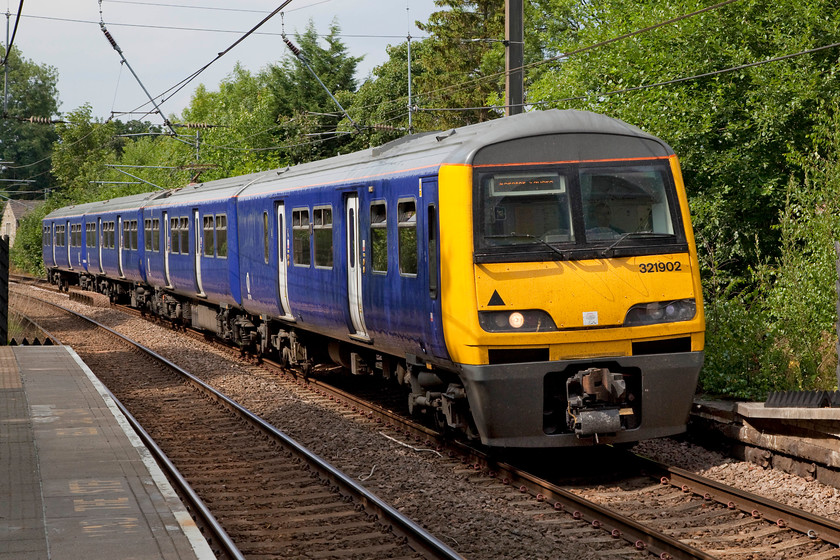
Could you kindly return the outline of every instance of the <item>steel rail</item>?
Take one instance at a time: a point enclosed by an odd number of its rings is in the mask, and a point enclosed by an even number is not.
[[[832,520],[812,514],[750,492],[727,486],[718,482],[676,467],[670,467],[647,458],[637,456],[642,467],[660,474],[662,481],[704,498],[747,513],[756,519],[761,518],[773,523],[782,528],[788,528],[804,534],[813,539],[819,539],[835,546],[840,546],[840,524]]]
[[[632,544],[637,550],[645,550],[664,560],[678,559],[714,560],[718,557],[710,555],[679,540],[566,490],[550,482],[530,474],[506,463],[498,463],[484,455],[484,461],[508,478],[508,483],[519,486],[520,492],[529,492],[539,501],[554,502],[554,508],[571,514],[573,518],[587,521],[595,528],[607,531],[613,538],[622,539]],[[470,448],[473,454],[477,454],[476,450]]]
[[[165,366],[174,370],[210,396],[250,421],[271,437],[276,439],[303,458],[347,494],[354,496],[367,510],[374,513],[380,521],[400,537],[404,538],[413,549],[427,558],[447,560],[464,560],[460,555],[420,526],[364,487],[289,436],[203,381],[152,350],[137,342],[90,318],[56,304],[32,297],[78,317],[106,331],[139,349]]]
[[[245,557],[234,543],[203,501],[193,489],[177,468],[169,459],[162,450],[123,404],[106,386],[105,388],[108,394],[126,418],[129,423],[153,455],[156,461],[166,473],[168,478],[174,482],[180,492],[186,498],[196,515],[201,518],[203,525],[207,527],[212,535],[212,540],[221,547],[227,558],[234,560],[245,560]],[[106,326],[101,324],[90,318],[56,304],[25,294],[16,294],[22,297],[29,298],[60,309],[100,328],[137,348],[144,350],[154,357],[159,357],[151,351]],[[52,339],[61,344],[57,337],[42,329]]]

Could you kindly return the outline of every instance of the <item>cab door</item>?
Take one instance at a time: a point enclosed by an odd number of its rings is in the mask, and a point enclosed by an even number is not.
[[[365,325],[362,291],[362,277],[365,247],[360,235],[359,212],[359,205],[358,194],[348,194],[345,200],[346,246],[346,251],[348,294],[348,303],[352,327],[350,337],[362,341],[371,341]]]
[[[449,359],[445,344],[441,321],[442,314],[440,296],[441,271],[440,256],[440,230],[437,207],[435,201],[437,197],[437,178],[424,178],[421,182],[422,203],[420,208],[424,215],[422,219],[425,231],[424,240],[421,246],[427,258],[421,260],[425,265],[426,312],[428,313],[428,320],[424,321],[425,327],[424,337],[428,351],[435,356]]]

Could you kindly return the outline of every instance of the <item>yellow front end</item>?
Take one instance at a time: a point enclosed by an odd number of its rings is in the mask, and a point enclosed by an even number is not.
[[[639,426],[634,430],[611,435],[599,441],[621,442],[672,434],[683,430],[702,359],[705,328],[698,263],[683,182],[676,156],[669,158],[688,244],[688,252],[627,257],[607,257],[584,260],[560,259],[544,262],[474,263],[473,168],[466,165],[444,166],[439,175],[441,242],[441,295],[443,330],[451,360],[461,366],[462,377],[483,442],[491,445],[528,447],[590,444],[571,433],[552,432],[543,419],[549,413],[562,416],[564,411],[547,411],[551,391],[562,393],[565,389],[552,386],[565,383],[565,372],[605,364],[614,369],[639,372],[639,392],[646,408],[637,410]],[[553,329],[546,332],[488,332],[479,322],[480,312],[514,313],[541,309],[553,319]],[[694,299],[697,311],[690,320],[625,327],[628,311],[635,306],[665,301]]]
[[[472,170],[470,166],[447,166],[440,171],[440,192],[443,326],[448,349],[453,362],[474,365],[490,364],[488,349],[548,347],[549,360],[632,355],[632,342],[691,336],[691,351],[703,351],[705,329],[698,264],[686,198],[677,160],[674,156],[671,161],[689,244],[689,253],[623,258],[604,258],[596,260],[477,264],[473,263]],[[478,311],[544,309],[554,320],[557,330],[552,332],[488,333],[479,326]],[[638,304],[695,297],[698,311],[691,321],[623,328],[625,316],[631,307]]]

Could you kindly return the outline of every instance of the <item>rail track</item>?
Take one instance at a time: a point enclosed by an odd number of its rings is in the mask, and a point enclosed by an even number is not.
[[[437,449],[447,456],[443,460],[461,462],[462,468],[472,479],[509,487],[533,503],[534,516],[542,521],[565,524],[569,519],[572,532],[586,530],[585,540],[609,542],[618,555],[634,554],[664,558],[806,558],[817,560],[840,557],[840,524],[714,482],[681,470],[657,464],[617,450],[604,450],[576,463],[572,470],[564,472],[558,465],[569,462],[561,458],[538,457],[528,462],[513,457],[506,462],[461,443],[448,441],[427,427],[418,425],[392,409],[387,396],[377,405],[314,378],[308,384],[297,384],[305,390],[312,392],[323,405],[410,443]],[[574,471],[591,473],[582,482]]]
[[[219,520],[215,543],[230,558],[438,558],[457,559],[459,555],[343,473],[216,390],[160,356],[101,325],[61,307],[41,301],[43,313],[33,319],[52,337],[72,346],[147,434],[144,439],[157,445],[188,485],[178,485],[207,505],[207,523]],[[30,314],[39,308],[27,305]]]

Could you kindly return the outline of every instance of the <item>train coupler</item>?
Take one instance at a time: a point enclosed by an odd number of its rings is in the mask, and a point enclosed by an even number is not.
[[[567,403],[566,419],[569,427],[579,438],[619,432],[624,429],[622,422],[622,416],[632,415],[634,413],[626,401],[627,389],[623,374],[611,372],[608,368],[589,368],[574,375],[566,381]]]

